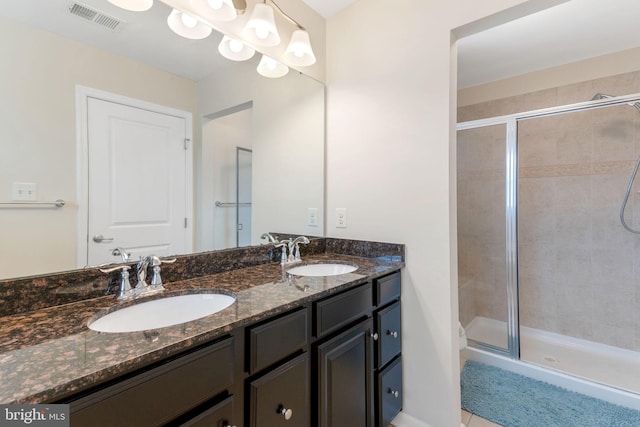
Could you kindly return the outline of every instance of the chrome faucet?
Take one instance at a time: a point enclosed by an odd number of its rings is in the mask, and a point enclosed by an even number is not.
[[[115,256],[121,256],[123,264],[124,263],[129,262],[131,257],[131,253],[125,252],[127,251],[123,248],[121,247],[117,247],[112,250],[112,255]]]
[[[294,239],[289,241],[288,246],[289,251],[288,260],[289,263],[302,261],[301,260],[299,245],[302,244],[307,244],[311,241],[305,236],[299,236]]]
[[[268,243],[278,243],[278,241],[276,237],[275,237],[271,234],[267,232],[268,233],[263,233],[260,238],[263,239],[267,239]]]
[[[150,291],[149,285],[146,281],[147,273],[147,269],[149,265],[150,261],[150,257],[149,256],[141,258],[136,267],[137,273],[137,283],[135,287],[135,294],[139,295]]]
[[[156,292],[163,291],[164,289],[160,273],[161,269],[161,264],[168,263],[172,263],[176,262],[176,258],[170,259],[162,259],[154,255],[149,255],[149,256],[142,258],[137,265],[137,272],[138,282],[136,286],[135,291],[138,295],[150,292]],[[147,268],[152,265],[153,273],[150,284],[146,283],[147,272]]]

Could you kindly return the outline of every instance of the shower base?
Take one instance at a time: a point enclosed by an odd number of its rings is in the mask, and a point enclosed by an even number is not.
[[[469,348],[463,353],[463,357],[509,369],[505,364],[521,370],[531,371],[524,374],[565,388],[635,409],[640,409],[640,353],[603,344],[526,327],[520,327],[521,360],[517,361],[501,356],[473,348]],[[506,335],[507,327],[505,322],[476,316],[465,329],[467,338],[501,348],[506,348],[507,339]]]

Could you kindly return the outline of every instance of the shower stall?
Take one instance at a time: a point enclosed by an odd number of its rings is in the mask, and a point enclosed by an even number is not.
[[[640,158],[640,94],[611,97],[599,94],[591,100],[574,104],[460,123],[457,128],[459,316],[472,350],[564,377],[623,393],[628,397],[640,396],[640,233],[640,178],[634,180]]]

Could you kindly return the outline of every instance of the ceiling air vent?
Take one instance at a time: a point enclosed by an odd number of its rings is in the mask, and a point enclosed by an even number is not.
[[[77,2],[69,3],[68,9],[69,13],[114,31],[120,27],[125,22],[116,18],[103,13],[90,7]]]

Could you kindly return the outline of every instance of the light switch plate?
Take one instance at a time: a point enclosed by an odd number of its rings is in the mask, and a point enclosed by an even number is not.
[[[308,208],[308,226],[317,227],[318,225],[318,209],[316,208]]]
[[[336,228],[347,228],[347,209],[345,208],[336,208],[336,217],[335,215],[336,223]]]
[[[13,182],[12,187],[12,200],[17,201],[35,201],[37,198],[37,188],[36,183]]]

